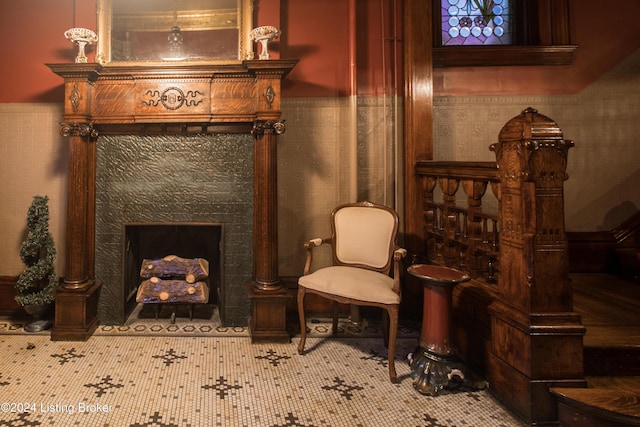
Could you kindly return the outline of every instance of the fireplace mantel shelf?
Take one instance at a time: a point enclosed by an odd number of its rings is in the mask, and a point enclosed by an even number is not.
[[[285,131],[281,115],[281,80],[296,66],[297,60],[247,60],[230,64],[179,63],[127,66],[86,63],[46,64],[52,71],[64,79],[65,92],[63,121],[59,131],[69,138],[69,158],[65,277],[56,299],[56,316],[51,338],[55,340],[86,340],[98,324],[96,308],[101,283],[95,276],[95,205],[96,159],[95,139],[99,134],[125,135],[251,132],[255,138],[254,150],[253,277],[250,283],[249,297],[252,304],[250,327],[253,338],[268,340],[286,340],[284,293],[278,275],[277,228],[277,136]]]
[[[65,121],[71,123],[91,123],[95,125],[113,125],[147,123],[195,123],[224,124],[277,120],[280,115],[280,82],[296,64],[298,60],[247,60],[238,63],[220,64],[185,64],[171,63],[149,66],[117,66],[88,63],[46,64],[50,69],[65,79]]]

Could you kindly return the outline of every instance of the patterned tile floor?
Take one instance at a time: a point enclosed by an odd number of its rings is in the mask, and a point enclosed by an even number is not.
[[[524,425],[497,402],[488,391],[455,391],[432,397],[419,394],[413,387],[406,355],[415,349],[416,338],[407,332],[399,339],[396,355],[399,383],[393,384],[388,381],[386,350],[379,336],[374,336],[374,326],[369,326],[369,333],[360,336],[344,327],[338,337],[326,338],[327,326],[321,318],[310,322],[311,331],[305,356],[298,355],[296,349],[299,338],[295,335],[290,344],[251,344],[246,328],[221,329],[216,333],[198,331],[198,325],[178,318],[174,326],[166,319],[138,319],[120,328],[103,327],[86,342],[52,342],[47,332],[28,334],[20,331],[14,322],[0,319],[0,426],[126,426],[133,427],[246,426],[366,427],[375,426],[520,426]],[[166,331],[172,327],[181,329],[179,334]],[[155,326],[156,332],[148,332]]]

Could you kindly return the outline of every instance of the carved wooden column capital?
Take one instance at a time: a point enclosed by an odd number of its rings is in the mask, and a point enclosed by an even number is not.
[[[276,135],[280,135],[284,133],[286,129],[285,122],[284,120],[280,121],[264,120],[258,120],[254,122],[253,127],[251,131],[252,135],[256,136],[256,137],[264,135],[266,133],[271,133]]]
[[[65,137],[72,136],[77,136],[94,138],[98,138],[98,132],[96,128],[94,128],[93,123],[71,123],[62,122],[60,125],[60,134]]]

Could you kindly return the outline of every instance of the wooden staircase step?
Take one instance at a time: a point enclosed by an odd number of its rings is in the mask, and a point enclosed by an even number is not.
[[[580,314],[586,330],[583,342],[584,370],[589,385],[585,388],[555,388],[551,390],[558,404],[558,418],[561,426],[604,427],[640,426],[640,284],[627,278],[613,276],[605,274],[573,274],[572,278],[574,293],[574,310]]]
[[[640,284],[623,278],[602,274],[574,274],[572,277],[574,293],[574,309],[581,317],[586,330],[584,338],[584,374],[588,376],[640,376]]]
[[[588,376],[640,376],[640,326],[587,326],[587,332],[584,339],[584,374]]]
[[[640,376],[633,377],[588,377],[588,388],[552,388],[551,392],[555,396],[558,403],[558,418],[561,426],[604,427],[640,426]]]

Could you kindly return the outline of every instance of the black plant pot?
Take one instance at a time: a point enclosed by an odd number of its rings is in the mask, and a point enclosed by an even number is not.
[[[25,305],[24,308],[26,312],[32,316],[32,321],[23,328],[27,332],[38,332],[50,329],[52,324],[51,320],[47,319],[52,304],[34,304],[32,305]]]

